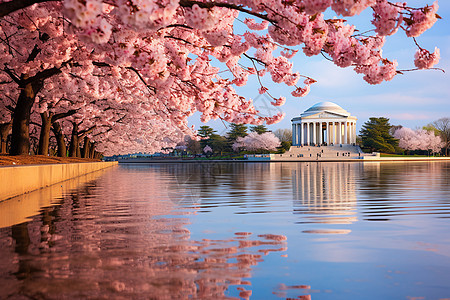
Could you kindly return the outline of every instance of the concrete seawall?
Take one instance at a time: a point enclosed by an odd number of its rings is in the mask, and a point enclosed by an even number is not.
[[[117,162],[95,162],[91,163],[79,163],[59,164],[37,165],[33,165],[9,166],[0,168],[0,202],[7,199],[52,185],[61,182],[83,175],[117,165]]]

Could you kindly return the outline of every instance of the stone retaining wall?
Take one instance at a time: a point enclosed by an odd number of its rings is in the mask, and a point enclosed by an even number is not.
[[[9,166],[0,168],[0,201],[4,200],[39,189],[70,179],[106,168],[117,165],[117,162],[95,162],[91,163],[80,163],[58,164]]]

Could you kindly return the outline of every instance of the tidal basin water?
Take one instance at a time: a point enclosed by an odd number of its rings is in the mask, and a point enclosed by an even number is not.
[[[122,165],[86,179],[77,188],[64,190],[57,185],[46,195],[44,190],[0,203],[0,289],[0,299],[315,299],[450,299],[450,162],[398,163],[373,163],[250,163],[146,164]],[[40,203],[34,211],[29,207]]]

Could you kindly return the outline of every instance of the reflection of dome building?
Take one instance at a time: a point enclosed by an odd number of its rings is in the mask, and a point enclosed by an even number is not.
[[[351,144],[356,143],[356,122],[357,118],[353,116],[337,104],[330,102],[321,102],[314,105],[308,109],[298,117],[292,119],[293,146],[308,145],[314,145],[347,144]]]
[[[294,213],[298,214],[302,214],[303,222],[310,223],[323,223],[338,224],[351,223],[357,221],[356,210],[357,200],[355,184],[353,181],[355,174],[359,172],[360,164],[339,163],[313,164],[296,164],[292,174],[292,178],[294,198]]]

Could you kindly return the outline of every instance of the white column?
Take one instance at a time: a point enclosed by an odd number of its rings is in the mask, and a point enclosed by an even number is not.
[[[303,135],[304,134],[302,139],[303,143],[303,145],[306,145],[307,143],[307,123],[306,123],[302,124]]]
[[[299,126],[300,134],[299,145],[303,145],[304,134],[303,129],[303,125],[304,127],[303,123],[300,123]]]
[[[337,144],[342,144],[342,125],[340,121],[336,123],[338,124],[337,136],[338,138],[337,140]]]
[[[327,121],[326,124],[326,142],[328,146],[330,143],[330,134],[329,125],[329,121]]]
[[[347,123],[347,119],[344,124],[344,144],[348,144],[347,133],[348,133],[347,130],[348,132]]]
[[[334,120],[332,123],[332,142],[334,146],[336,143],[336,126]]]
[[[293,125],[292,133],[293,137],[293,146],[296,146],[297,145],[298,137],[298,129],[297,131],[298,124],[296,123],[294,124]]]
[[[353,143],[356,143],[356,124],[354,121],[353,125],[354,131],[353,137],[354,135],[354,139]]]
[[[334,137],[334,144],[338,144],[338,122],[333,122],[334,130],[333,129]]]
[[[338,144],[338,136],[339,138],[338,131],[338,122],[333,122],[334,130],[333,129],[334,137],[334,144]]]
[[[294,146],[296,145],[295,140],[296,142],[295,127],[296,125],[293,123],[292,124],[292,145]]]
[[[304,123],[306,124],[306,136],[305,145],[309,146],[309,124],[308,122]]]
[[[354,129],[354,123],[352,122],[350,123],[351,127],[350,129],[351,133],[351,143],[352,143],[356,142],[353,140],[355,140]]]
[[[307,140],[307,144],[310,145],[311,145],[311,122],[308,122],[307,125],[307,135],[308,133]]]
[[[316,131],[316,127],[317,123],[316,122],[312,122],[313,127],[313,131],[312,133],[313,137],[313,141],[312,144],[316,144],[317,142],[316,138],[317,136]]]
[[[319,138],[318,143],[320,146],[323,142],[322,135],[322,122],[319,122],[319,129],[318,127],[319,132],[318,132],[319,134]]]
[[[350,123],[351,127],[350,129],[351,133],[351,143],[354,143],[355,136],[354,133],[354,126],[353,122]]]
[[[298,145],[300,146],[302,143],[302,138],[303,134],[302,129],[302,123],[297,124],[298,128],[297,126],[298,134]]]
[[[351,121],[349,124],[350,129],[349,127],[349,136],[350,134],[349,143],[352,144],[353,142],[354,137],[353,134],[353,124]]]

